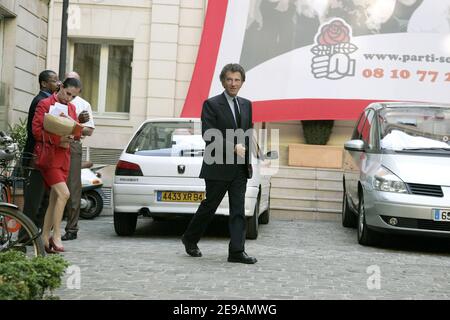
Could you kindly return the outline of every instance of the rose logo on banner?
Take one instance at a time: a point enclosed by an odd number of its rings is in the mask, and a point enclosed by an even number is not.
[[[358,49],[356,45],[350,43],[351,35],[351,27],[341,19],[333,19],[332,21],[326,24],[322,25],[315,37],[316,45],[310,50],[314,55],[311,67],[314,77],[318,79],[323,78],[334,80],[342,79],[342,78],[355,75],[355,60],[350,58],[350,54],[354,52]]]

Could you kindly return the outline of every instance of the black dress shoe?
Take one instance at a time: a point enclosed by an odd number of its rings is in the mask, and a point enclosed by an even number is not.
[[[197,245],[198,244],[189,243],[191,242],[186,241],[184,237],[181,238],[183,245],[184,243],[186,253],[191,256],[194,257],[201,257],[202,255],[202,254]]]
[[[240,252],[242,253],[230,253],[228,257],[228,262],[242,263],[247,264],[255,264],[257,261],[257,259],[253,257],[248,256],[245,252]]]
[[[77,239],[77,233],[71,232],[66,232],[61,238],[62,241],[74,240]]]

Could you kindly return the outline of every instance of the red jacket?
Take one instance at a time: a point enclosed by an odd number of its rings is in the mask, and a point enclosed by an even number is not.
[[[70,167],[70,148],[66,148],[60,147],[61,137],[46,131],[43,126],[44,114],[49,112],[50,106],[54,105],[57,101],[55,93],[51,96],[38,102],[32,124],[32,132],[37,144],[34,149],[34,153],[38,159],[39,154],[42,149],[38,146],[44,139],[45,143],[50,143],[55,151],[54,157],[51,162],[50,168],[61,168],[66,171],[68,171]],[[68,102],[68,113],[70,117],[77,121],[76,109],[74,105]]]

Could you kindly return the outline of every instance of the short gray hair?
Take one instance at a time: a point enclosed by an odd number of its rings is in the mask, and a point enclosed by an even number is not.
[[[226,65],[225,65],[222,70],[220,74],[220,79],[222,83],[225,79],[225,76],[227,72],[238,72],[241,74],[242,82],[246,81],[245,80],[245,71],[243,67],[239,64],[235,63],[230,63]]]

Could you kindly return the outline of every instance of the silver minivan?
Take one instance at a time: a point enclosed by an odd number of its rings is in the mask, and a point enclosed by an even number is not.
[[[342,223],[344,227],[357,227],[358,242],[363,245],[374,245],[382,232],[392,232],[444,236],[450,236],[450,106],[420,103],[392,102],[371,103],[362,113],[356,125],[351,140],[344,144],[344,157]]]

